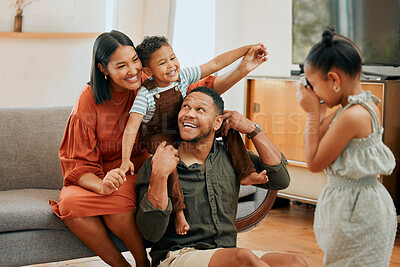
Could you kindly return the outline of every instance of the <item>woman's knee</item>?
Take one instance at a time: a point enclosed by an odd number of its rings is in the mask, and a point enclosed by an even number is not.
[[[83,206],[87,204],[87,199],[81,194],[79,193],[83,190],[87,190],[80,187],[72,185],[73,186],[66,187],[62,189],[60,195],[60,199],[58,203],[60,215],[66,217],[76,217],[76,215],[81,213],[86,208]]]
[[[69,217],[73,216],[73,215],[78,208],[79,210],[79,202],[76,197],[74,197],[70,195],[67,196],[62,198],[63,199],[59,201],[59,211],[61,216]]]
[[[86,235],[91,236],[90,232],[91,233],[95,233],[97,234],[106,233],[106,231],[104,225],[99,217],[94,216],[92,217],[82,217],[66,219],[64,221],[65,225],[76,235],[81,239],[82,235]]]
[[[135,219],[135,212],[133,211],[129,212],[115,214],[103,215],[104,220],[109,223],[111,223],[117,225],[129,224],[133,221],[134,223]]]
[[[136,227],[135,216],[135,212],[133,211],[131,212],[117,214],[103,215],[103,217],[104,221],[109,229],[117,235],[118,235],[118,232],[122,232],[126,230],[124,229]]]

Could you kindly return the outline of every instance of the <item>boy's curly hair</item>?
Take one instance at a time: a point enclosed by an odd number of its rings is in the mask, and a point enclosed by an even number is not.
[[[136,47],[136,51],[141,61],[144,66],[148,66],[150,58],[152,54],[163,46],[165,45],[169,45],[167,38],[163,36],[145,36],[144,40]]]

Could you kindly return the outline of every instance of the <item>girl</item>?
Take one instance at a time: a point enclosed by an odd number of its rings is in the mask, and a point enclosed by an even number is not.
[[[391,151],[382,141],[382,128],[380,124],[380,115],[377,106],[379,99],[362,89],[360,79],[362,64],[360,51],[353,42],[343,36],[335,35],[334,28],[323,31],[322,40],[310,50],[305,63],[305,73],[309,83],[306,87],[299,85],[297,94],[299,103],[307,114],[304,138],[307,165],[311,171],[318,172],[325,169],[329,181],[319,197],[315,214],[314,229],[318,245],[324,250],[324,266],[389,266],[397,225],[395,208],[392,199],[385,188],[377,179],[377,174],[389,175],[395,167],[395,159]],[[325,117],[326,108],[340,105],[338,110]],[[320,104],[320,99],[326,103]]]

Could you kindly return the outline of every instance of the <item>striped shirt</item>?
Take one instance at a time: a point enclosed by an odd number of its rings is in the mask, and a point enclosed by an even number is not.
[[[201,70],[199,65],[194,67],[184,68],[180,70],[179,76],[180,82],[177,81],[166,87],[157,87],[149,91],[148,89],[143,86],[139,89],[133,104],[130,111],[144,115],[142,122],[145,123],[149,122],[153,116],[155,112],[155,104],[154,95],[159,94],[170,89],[175,87],[177,85],[181,93],[183,98],[185,98],[189,85],[200,80],[201,76]]]

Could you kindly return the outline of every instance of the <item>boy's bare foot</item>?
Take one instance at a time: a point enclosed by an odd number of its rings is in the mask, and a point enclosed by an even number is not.
[[[186,235],[190,227],[189,226],[186,220],[183,210],[181,210],[175,213],[175,227],[177,234],[184,235]]]
[[[249,175],[241,179],[240,184],[243,185],[262,184],[268,182],[268,177],[266,174],[266,170],[263,170],[263,171],[259,173],[255,172],[250,173]]]

